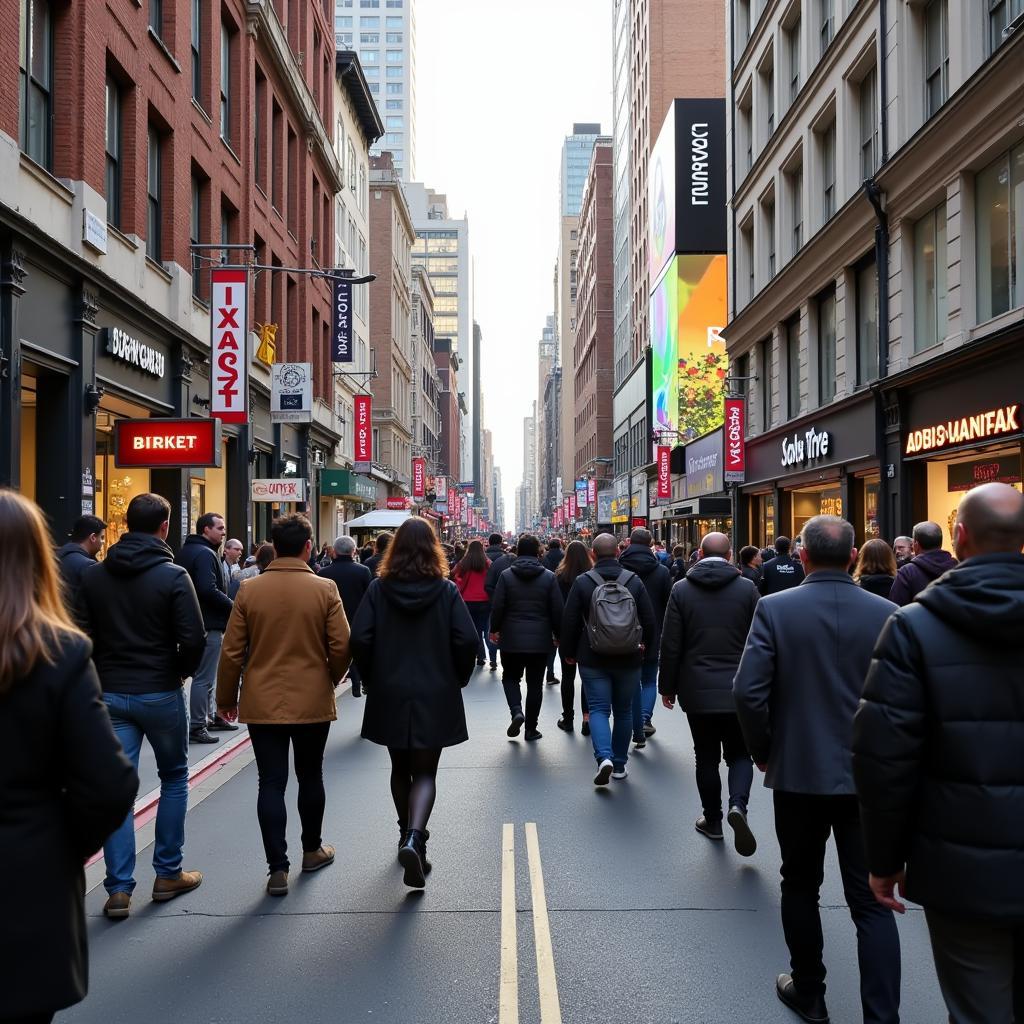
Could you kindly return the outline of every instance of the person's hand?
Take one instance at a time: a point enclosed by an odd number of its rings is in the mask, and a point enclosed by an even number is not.
[[[563,660],[565,664],[570,665],[576,665],[576,660],[571,658],[564,658]]]
[[[219,706],[216,712],[227,721],[233,723],[237,721],[238,717],[238,705],[228,707]]]
[[[675,696],[669,695],[662,695],[661,699],[664,707],[670,711],[674,709],[676,701]]]
[[[491,643],[497,645],[500,643],[500,633],[490,633],[489,638]]]
[[[893,875],[880,877],[870,873],[869,878],[869,886],[876,900],[885,907],[897,913],[902,914],[906,912],[906,907],[895,895],[898,886],[900,893],[905,896],[905,872],[902,870]]]
[[[761,773],[765,773],[767,767],[766,763],[757,763],[756,766]]]

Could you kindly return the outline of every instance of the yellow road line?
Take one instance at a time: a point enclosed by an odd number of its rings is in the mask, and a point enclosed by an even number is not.
[[[537,969],[541,1016],[541,1024],[561,1024],[561,1016],[542,870],[536,823],[526,822],[525,827],[533,910],[534,931],[537,959]]]
[[[519,1024],[518,998],[518,955],[517,940],[515,874],[515,852],[514,825],[507,823],[503,825],[502,844],[501,937],[501,955],[498,1024]]]

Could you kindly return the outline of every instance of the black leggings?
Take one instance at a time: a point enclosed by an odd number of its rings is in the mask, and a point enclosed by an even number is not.
[[[436,775],[442,749],[405,749],[388,747],[392,763],[391,780],[391,790],[400,826],[425,831],[436,798]]]
[[[302,828],[301,839],[303,852],[315,852],[322,844],[321,831],[325,808],[325,792],[323,782],[323,759],[331,722],[306,724],[250,724],[248,728],[258,769],[259,781],[257,813],[270,872],[289,869],[286,835],[287,815],[284,796],[289,777],[288,764],[289,744],[293,749],[294,766],[298,784],[297,805]]]
[[[560,685],[563,713],[563,718],[567,721],[571,721],[574,717],[574,710],[577,669],[576,663],[568,664],[559,656],[562,672]],[[583,716],[589,715],[589,707],[586,693],[581,681],[580,689],[581,709]]]

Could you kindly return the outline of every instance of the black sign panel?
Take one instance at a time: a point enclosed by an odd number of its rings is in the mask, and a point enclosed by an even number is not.
[[[352,311],[352,285],[350,281],[336,277],[333,282],[333,299],[332,322],[333,327],[332,348],[332,363],[353,363],[352,327],[351,323]]]
[[[679,99],[675,100],[676,118],[675,132],[676,158],[676,252],[694,254],[718,254],[727,252],[726,103],[724,99]]]
[[[1019,484],[1021,480],[1021,461],[1019,456],[981,459],[974,461],[948,465],[948,490],[952,492],[965,492],[985,483],[998,482],[1009,484]]]

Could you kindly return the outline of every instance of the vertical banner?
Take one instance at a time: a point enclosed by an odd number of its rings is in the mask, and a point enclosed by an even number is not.
[[[725,445],[724,482],[743,482],[745,478],[745,398],[730,398],[725,400]]]
[[[556,507],[553,512],[553,525],[556,529],[561,526],[561,522],[562,510],[560,507]]]
[[[576,481],[575,486],[576,504],[578,509],[582,509],[588,505],[588,493],[587,482],[584,478]]]
[[[476,511],[471,507],[468,511],[467,525],[468,525],[470,529],[474,529],[476,526]]]
[[[355,436],[354,453],[354,462],[359,463],[369,463],[373,461],[372,439],[372,396],[357,394],[354,398]]]
[[[413,459],[412,472],[412,494],[414,498],[423,498],[425,495],[425,481],[426,473],[425,460],[421,457],[417,457]]]
[[[443,503],[448,502],[449,498],[447,477],[439,476],[435,478],[435,495],[437,503]]]
[[[671,447],[662,445],[657,447],[657,496],[659,500],[671,498]]]
[[[575,520],[577,515],[577,499],[574,491],[568,498],[568,506],[569,504],[568,513],[570,522]]]
[[[210,415],[227,422],[244,423],[248,421],[248,366],[247,337],[248,325],[247,294],[248,272],[243,268],[222,268],[211,270],[211,376]]]
[[[333,324],[332,347],[332,363],[353,363],[352,333],[351,328],[352,282],[344,278],[334,277],[333,285],[332,320]]]
[[[588,506],[592,508],[596,506],[597,500],[597,482],[596,478],[592,478],[587,481],[587,490]]]
[[[568,522],[569,518],[569,509],[570,507],[569,502],[570,500],[568,496],[564,496],[562,500],[562,505],[561,509],[562,513],[562,523]]]

